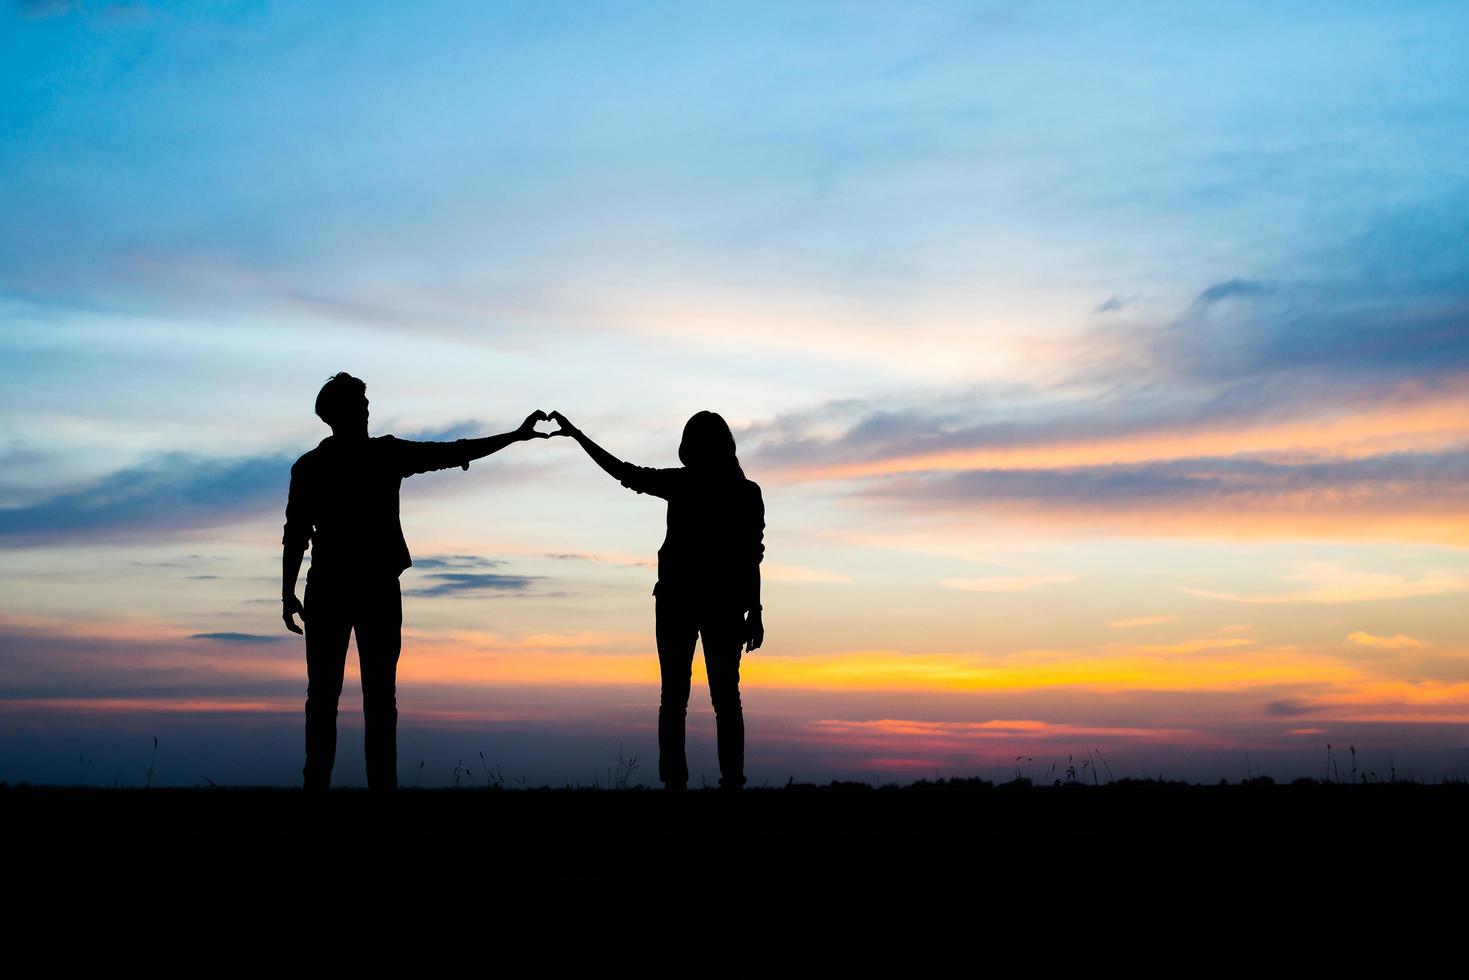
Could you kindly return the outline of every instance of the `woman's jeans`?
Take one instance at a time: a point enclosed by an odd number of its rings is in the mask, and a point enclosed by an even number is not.
[[[696,641],[702,636],[704,655],[716,725],[721,789],[740,789],[744,784],[744,729],[739,687],[739,668],[744,638],[744,612],[721,604],[705,604],[695,599],[660,595],[655,598],[656,636],[662,682],[659,715],[659,778],[670,788],[683,788],[689,780],[685,748],[685,726]]]

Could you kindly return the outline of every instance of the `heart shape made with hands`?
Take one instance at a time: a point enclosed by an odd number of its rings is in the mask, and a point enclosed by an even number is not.
[[[557,429],[551,430],[550,435],[554,436],[558,435],[565,436],[569,436],[576,431],[571,425],[558,411],[552,410],[549,421],[557,426]]]
[[[568,425],[550,417],[547,413],[538,410],[532,417],[539,416],[532,424],[532,431],[537,437],[546,438],[557,436],[569,436],[573,430]],[[558,414],[553,412],[549,415]]]

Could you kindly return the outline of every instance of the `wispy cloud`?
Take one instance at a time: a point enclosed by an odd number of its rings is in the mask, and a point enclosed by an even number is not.
[[[1110,621],[1106,624],[1112,628],[1131,628],[1175,622],[1179,617],[1170,615],[1153,616],[1129,618]]]
[[[1164,359],[1153,361],[1199,381],[1290,378],[1297,382],[1333,376],[1356,384],[1410,378],[1418,381],[1462,373],[1469,368],[1469,338],[1462,327],[1469,312],[1469,292],[1426,278],[1422,281],[1383,285],[1368,299],[1352,281],[1302,281],[1291,285],[1234,279],[1204,288],[1187,312],[1175,322],[1145,335],[1145,342]],[[1469,261],[1457,258],[1460,272],[1469,271]]]
[[[196,529],[221,526],[275,507],[283,512],[293,457],[284,453],[220,461],[177,452],[107,475],[79,488],[55,494],[24,506],[0,509],[0,545],[91,541],[142,536],[154,539]]]
[[[856,499],[902,506],[908,514],[963,515],[1007,515],[1022,524],[1081,524],[1123,534],[1259,537],[1282,536],[1392,537],[1462,543],[1469,540],[1469,453],[1397,456],[1345,462],[1301,462],[1205,458],[1157,463],[1056,469],[982,470],[905,475],[867,481],[850,493]]]
[[[206,528],[224,527],[273,510],[284,515],[291,466],[299,453],[284,451],[237,458],[213,458],[187,453],[165,454],[19,506],[0,508],[0,547],[48,543],[92,543],[96,541],[143,538],[159,540]],[[479,429],[480,423],[470,421],[410,434],[407,438],[429,441],[450,441]]]
[[[850,576],[832,571],[775,562],[764,562],[761,566],[762,579],[769,581],[800,583],[843,583],[851,581]]]
[[[256,634],[224,631],[226,632],[199,633],[191,634],[190,639],[205,640],[229,644],[246,645],[256,645],[277,643],[283,640],[285,636]]]
[[[617,553],[562,553],[546,553],[546,558],[558,561],[580,561],[632,566],[646,566],[652,564],[649,559],[629,554]]]
[[[1327,392],[1303,385],[1217,395],[1200,388],[1169,388],[1170,395],[1130,388],[1088,400],[1077,391],[944,393],[924,397],[905,409],[842,401],[747,428],[755,465],[781,482],[845,482],[844,493],[875,501],[889,501],[910,511],[1000,513],[1036,520],[1102,522],[1123,533],[1188,529],[1203,535],[1310,533],[1469,540],[1469,417],[1461,409],[1469,393],[1469,373],[1435,383],[1380,387],[1371,393],[1352,383]]]
[[[1298,603],[1337,604],[1433,596],[1469,591],[1469,574],[1455,569],[1433,570],[1416,576],[1363,571],[1321,562],[1301,563],[1290,578],[1306,587],[1279,592],[1243,594],[1185,587],[1180,591],[1199,597],[1239,603],[1280,605]]]
[[[64,619],[18,618],[0,615],[0,640],[7,654],[3,670],[5,695],[16,699],[137,697],[186,700],[197,698],[250,699],[294,699],[299,691],[300,660],[286,633],[281,643],[263,635],[228,632],[187,635],[160,623],[116,621],[78,622]]]
[[[413,558],[413,567],[419,569],[462,569],[498,567],[503,566],[508,563],[503,560],[471,555],[432,555]]]
[[[1322,711],[1321,706],[1290,699],[1283,699],[1267,703],[1264,707],[1266,712],[1271,715],[1281,717],[1296,717]]]
[[[422,577],[432,583],[423,587],[406,589],[402,593],[407,596],[426,597],[468,596],[498,593],[523,593],[543,577],[537,576],[507,575],[494,573],[441,572],[427,575]]]
[[[1013,404],[1011,418],[985,423],[968,412],[962,399],[949,407],[861,417],[835,434],[815,435],[821,421],[813,417],[798,429],[785,420],[767,430],[755,457],[787,480],[803,481],[865,478],[950,471],[1023,470],[1074,470],[1207,459],[1267,463],[1284,458],[1312,463],[1363,461],[1376,457],[1453,453],[1469,442],[1469,424],[1457,409],[1469,388],[1469,377],[1440,389],[1402,390],[1351,402],[1299,404],[1288,407],[1261,402],[1238,408],[1179,402],[1162,406],[1148,398],[1131,405],[1058,398],[1047,405]],[[960,422],[949,413],[969,416]]]
[[[1232,279],[1209,286],[1198,295],[1193,303],[1195,307],[1207,307],[1232,298],[1248,298],[1268,295],[1276,290],[1276,285],[1270,282],[1254,281],[1242,279]]]
[[[1247,638],[1237,637],[1207,637],[1170,643],[1123,646],[1119,645],[1115,649],[1141,655],[1158,656],[1192,654],[1240,648],[1254,645],[1255,641]]]
[[[1078,576],[1069,573],[1057,574],[1013,575],[944,579],[940,583],[944,588],[975,592],[1009,592],[1026,591],[1046,586],[1074,582]]]
[[[1427,645],[1422,640],[1403,634],[1395,634],[1391,636],[1379,636],[1363,631],[1356,631],[1349,634],[1346,638],[1347,642],[1355,645],[1389,650],[1412,649],[1420,648]]]

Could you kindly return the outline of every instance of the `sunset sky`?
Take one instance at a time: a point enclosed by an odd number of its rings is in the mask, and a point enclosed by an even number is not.
[[[1060,774],[1070,758],[1119,777],[1325,776],[1328,765],[1426,779],[1469,776],[1469,31],[1469,6],[1450,3],[357,3],[5,3],[0,9],[0,780],[141,784],[159,738],[154,783],[299,783],[305,655],[278,617],[280,539],[290,463],[329,433],[311,411],[321,381],[343,369],[367,380],[372,433],[445,440],[510,430],[532,409],[560,409],[612,452],[639,465],[673,466],[682,423],[700,408],[723,413],[766,500],[765,647],[744,659],[750,783]],[[555,438],[403,483],[402,518],[416,565],[404,574],[405,642],[399,673],[401,783],[451,785],[459,762],[531,784],[590,783],[635,756],[634,782],[656,783],[657,666],[650,595],[664,509],[607,478],[568,440]],[[716,782],[712,717],[699,665],[689,721],[692,782]],[[337,783],[361,785],[360,702],[350,667]]]

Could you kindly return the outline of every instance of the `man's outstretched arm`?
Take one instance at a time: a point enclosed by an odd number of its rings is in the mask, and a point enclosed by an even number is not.
[[[535,432],[535,423],[549,419],[545,412],[538,410],[529,415],[517,429],[497,435],[474,439],[462,439],[451,442],[415,442],[407,440],[395,440],[404,452],[402,471],[408,475],[459,466],[466,469],[471,461],[491,455],[514,443],[540,438],[548,438],[552,433]]]

